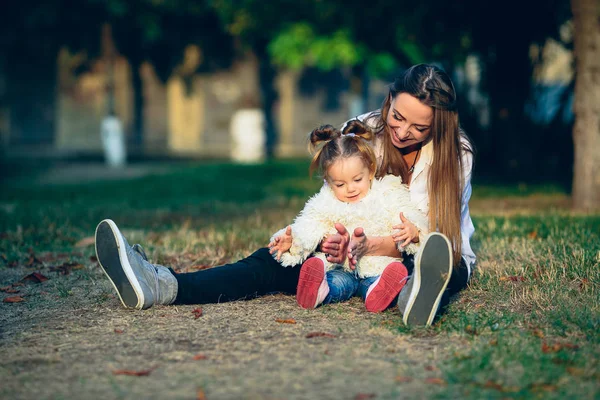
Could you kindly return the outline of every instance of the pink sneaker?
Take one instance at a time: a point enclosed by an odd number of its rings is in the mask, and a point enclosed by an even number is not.
[[[297,302],[302,308],[309,309],[313,309],[323,302],[329,292],[329,287],[326,278],[324,263],[321,259],[315,257],[311,257],[304,262],[300,272],[296,295]]]
[[[400,292],[407,280],[408,272],[405,266],[400,262],[391,262],[384,270],[380,277],[370,285],[366,295],[365,304],[367,311],[372,312],[380,312],[385,310]]]

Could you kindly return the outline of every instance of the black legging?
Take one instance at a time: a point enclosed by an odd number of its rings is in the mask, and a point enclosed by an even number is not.
[[[174,274],[178,282],[178,292],[175,304],[198,304],[215,303],[254,298],[268,293],[281,292],[295,295],[301,266],[287,267],[281,266],[272,256],[267,248],[261,248],[248,257],[233,263],[191,273]],[[445,293],[441,300],[440,309],[446,306],[452,296],[467,286],[468,278],[468,270],[463,259],[460,266],[454,269],[449,283]],[[413,256],[406,256],[404,263],[411,274],[413,269]]]

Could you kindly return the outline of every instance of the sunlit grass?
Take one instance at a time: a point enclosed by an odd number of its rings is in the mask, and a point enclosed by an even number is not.
[[[478,257],[478,267],[470,285],[431,329],[404,327],[396,314],[386,316],[385,326],[398,334],[442,338],[452,350],[440,366],[445,382],[441,397],[506,398],[553,397],[558,398],[594,398],[600,395],[600,334],[600,215],[580,215],[568,210],[569,196],[556,187],[502,187],[480,186],[475,182],[471,208],[476,230],[473,245]],[[52,252],[80,253],[79,257],[92,256],[92,247],[74,248],[77,241],[93,235],[96,224],[103,218],[113,218],[132,242],[143,243],[151,259],[183,271],[188,271],[236,260],[265,245],[273,232],[289,223],[309,196],[320,188],[319,178],[308,179],[308,160],[240,166],[215,163],[175,169],[171,173],[128,181],[63,186],[5,187],[0,196],[0,265],[25,265],[31,256]],[[322,312],[345,312],[342,306]]]

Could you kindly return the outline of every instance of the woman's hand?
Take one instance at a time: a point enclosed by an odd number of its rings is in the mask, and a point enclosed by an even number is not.
[[[419,243],[419,230],[414,224],[404,217],[402,211],[400,214],[401,224],[393,226],[392,228],[399,231],[392,234],[392,237],[395,243],[403,242],[400,247],[405,247],[412,243]]]
[[[348,247],[348,253],[349,265],[352,270],[356,269],[356,266],[360,258],[366,254],[368,250],[367,239],[363,228],[359,227],[354,229],[354,231]]]
[[[335,227],[337,233],[326,236],[324,240],[321,242],[320,249],[325,254],[328,261],[335,264],[343,264],[345,260],[348,246],[350,239],[349,234],[344,225],[336,222]]]
[[[283,253],[287,252],[291,248],[293,236],[292,238],[292,231],[291,226],[287,226],[285,233],[273,239],[268,245],[270,254],[277,252],[276,259],[279,261]]]

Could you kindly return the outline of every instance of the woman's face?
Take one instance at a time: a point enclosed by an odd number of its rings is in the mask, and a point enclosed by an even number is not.
[[[425,141],[430,137],[430,129],[433,118],[433,109],[429,106],[423,104],[416,98],[406,93],[401,93],[392,98],[386,121],[390,129],[391,139],[394,146],[400,149],[406,148]]]

